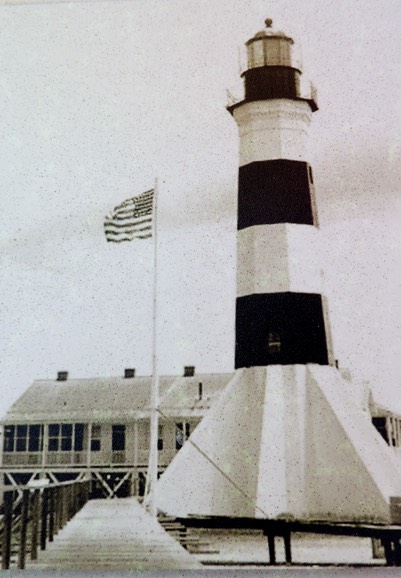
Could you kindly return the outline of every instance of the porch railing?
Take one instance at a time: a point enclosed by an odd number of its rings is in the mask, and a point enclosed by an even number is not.
[[[16,489],[4,489],[4,499],[2,516],[0,520],[1,569],[9,569],[12,563],[17,565],[18,569],[25,569],[26,555],[30,553],[30,560],[37,560],[38,548],[45,551],[47,542],[52,542],[56,533],[82,508],[89,498],[90,484],[89,480],[53,483],[40,487],[22,486],[22,499],[16,500]]]
[[[91,452],[88,461],[88,455],[87,451],[48,451],[43,459],[42,452],[4,452],[2,465],[6,470],[10,467],[27,468],[31,466],[40,465],[60,467],[70,466],[74,467],[78,467],[114,465],[137,465],[142,466],[148,463],[149,455],[149,449],[141,449],[137,451],[136,464],[133,452],[119,451],[107,451]],[[174,448],[166,448],[159,451],[158,455],[159,463],[164,466],[168,465],[178,451]]]

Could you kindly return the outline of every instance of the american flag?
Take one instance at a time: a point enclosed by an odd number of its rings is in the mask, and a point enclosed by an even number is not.
[[[130,241],[134,239],[145,239],[152,236],[152,227],[154,204],[154,188],[133,198],[125,200],[112,211],[111,214],[106,216],[104,223],[105,235],[108,242],[115,242]]]

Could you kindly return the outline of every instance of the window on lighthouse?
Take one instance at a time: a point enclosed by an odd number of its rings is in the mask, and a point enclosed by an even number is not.
[[[269,332],[268,337],[268,348],[269,354],[276,355],[274,354],[279,354],[281,351],[281,341],[280,336],[278,333],[274,332]]]

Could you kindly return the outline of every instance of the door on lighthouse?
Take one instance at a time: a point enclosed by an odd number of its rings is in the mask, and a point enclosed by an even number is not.
[[[280,336],[277,332],[271,331],[270,331],[268,335],[268,351],[270,355],[277,355],[281,353],[281,341]]]

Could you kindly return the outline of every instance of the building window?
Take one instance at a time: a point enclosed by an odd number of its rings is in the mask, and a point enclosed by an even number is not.
[[[27,450],[28,432],[28,426],[26,425],[17,425],[16,430],[16,446],[15,448],[17,452],[26,452]]]
[[[76,451],[83,451],[83,436],[84,424],[49,424],[49,440],[48,447],[49,451],[72,451],[73,448]]]
[[[3,446],[4,452],[14,452],[14,448],[15,426],[11,425],[12,426],[5,426],[4,431],[4,442]]]
[[[59,447],[60,425],[58,424],[49,424],[48,428],[49,436],[48,447],[49,451],[58,451]]]
[[[112,451],[124,451],[125,449],[125,425],[113,425],[112,428]]]
[[[92,425],[91,444],[91,451],[93,452],[97,452],[101,450],[101,426],[99,425]]]
[[[31,425],[29,426],[28,449],[29,452],[35,452],[42,451],[43,445],[43,425]]]
[[[84,428],[84,424],[80,423],[76,423],[74,429],[74,451],[83,451]]]
[[[158,450],[163,450],[164,445],[163,430],[163,425],[159,424],[158,427]]]
[[[70,451],[72,450],[72,446],[73,428],[72,424],[61,424],[61,432],[60,443],[61,451]]]
[[[190,434],[190,425],[188,422],[182,423],[184,422],[180,422],[175,424],[176,430],[175,440],[176,442],[176,450],[180,450],[186,440],[189,438]]]
[[[373,417],[372,420],[373,425],[375,426],[378,431],[382,436],[388,445],[389,444],[388,429],[387,431],[386,422],[386,417]]]
[[[269,354],[276,355],[274,354],[279,354],[281,351],[281,342],[279,334],[274,332],[269,332],[268,339],[268,348]]]
[[[43,445],[43,425],[19,425],[5,426],[4,431],[4,452],[35,452],[42,451]]]

